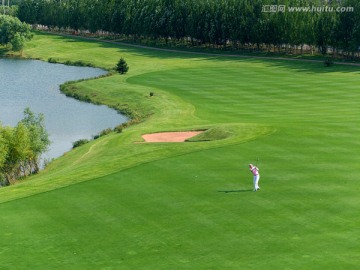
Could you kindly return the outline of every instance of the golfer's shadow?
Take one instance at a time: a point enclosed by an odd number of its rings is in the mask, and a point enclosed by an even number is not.
[[[235,193],[246,192],[250,192],[254,190],[250,189],[243,189],[241,190],[220,190],[217,192],[226,193]]]

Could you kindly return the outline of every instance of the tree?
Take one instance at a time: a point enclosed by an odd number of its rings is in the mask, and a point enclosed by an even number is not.
[[[7,15],[0,15],[0,45],[6,46],[10,46],[14,51],[20,51],[24,45],[26,40],[30,40],[32,37],[31,28],[29,24],[23,23],[17,18]]]
[[[5,163],[8,151],[8,146],[5,139],[3,138],[2,133],[2,129],[3,129],[1,125],[0,126],[0,168],[2,168],[2,167]],[[1,181],[1,177],[0,179]]]
[[[37,173],[39,170],[39,161],[41,154],[47,151],[50,144],[49,136],[45,128],[45,119],[43,114],[39,114],[37,117],[28,107],[24,111],[24,119],[21,121],[29,131],[30,147],[31,151],[29,157],[29,170],[33,173]]]
[[[128,73],[126,72],[130,69],[129,68],[126,62],[123,58],[120,58],[119,62],[117,63],[116,70],[118,72],[121,74],[123,74]]]
[[[315,40],[316,44],[318,47],[320,52],[324,55],[326,54],[329,46],[331,46],[335,47],[336,42],[336,38],[335,33],[338,23],[338,14],[330,12],[319,12],[318,15],[315,26],[316,31]],[[336,3],[333,3],[331,7],[336,9]],[[329,3],[329,7],[330,5],[332,3]]]
[[[316,46],[322,54],[327,54],[329,46],[340,52],[359,53],[360,39],[360,18],[359,11],[360,5],[358,0],[18,0],[18,17],[22,20],[32,24],[40,24],[48,26],[54,26],[64,29],[69,28],[73,30],[89,30],[94,33],[98,31],[109,31],[132,40],[159,41],[173,42],[182,41],[186,43],[190,41],[192,45],[204,44],[214,46],[233,44],[234,48],[244,47],[261,50],[265,44],[269,50],[276,45],[279,51],[283,47],[297,50],[299,45],[302,53],[304,45]],[[354,7],[353,12],[324,12],[315,10],[310,12],[277,12],[267,11],[267,8],[281,6],[286,7],[325,7],[334,10],[338,7]],[[12,35],[13,43],[0,43],[12,45],[14,49],[20,49],[24,41],[21,37]]]
[[[4,163],[1,169],[2,174],[5,179],[5,184],[8,185],[14,183],[16,179],[25,176],[23,169],[25,164],[28,159],[30,151],[30,147],[29,132],[25,125],[20,122],[15,128],[7,127],[2,130],[2,137],[4,138],[8,148],[8,152]]]
[[[44,124],[44,117],[41,113],[37,116],[27,108],[24,112],[25,118],[18,123],[16,127],[4,127],[0,126],[0,185],[8,185],[14,183],[17,179],[39,172],[39,165],[38,163],[41,155],[47,150],[50,143]]]

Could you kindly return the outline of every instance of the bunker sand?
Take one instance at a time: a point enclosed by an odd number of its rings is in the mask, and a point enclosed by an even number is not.
[[[158,133],[146,134],[142,135],[142,137],[145,141],[146,142],[152,143],[159,142],[185,142],[186,139],[193,137],[203,132],[204,131],[188,131],[186,132],[166,132]]]

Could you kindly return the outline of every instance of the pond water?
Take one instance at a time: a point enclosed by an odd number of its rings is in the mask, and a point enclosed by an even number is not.
[[[67,81],[76,80],[94,77],[101,75],[106,74],[106,71],[100,69],[85,67],[76,67],[59,64],[52,64],[35,60],[4,59],[0,59],[0,122],[4,125],[15,126],[23,117],[23,111],[28,106],[35,114],[42,113],[45,115],[45,124],[51,140],[50,150],[43,157],[49,159],[58,157],[72,148],[72,143],[80,139],[90,139],[104,129],[111,128],[126,121],[126,117],[105,106],[95,105],[83,102],[67,97],[60,92],[59,85]]]

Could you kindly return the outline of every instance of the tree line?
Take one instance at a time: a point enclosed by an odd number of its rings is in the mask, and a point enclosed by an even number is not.
[[[137,39],[144,38],[149,39],[181,42],[193,45],[208,44],[219,47],[246,48],[269,50],[275,51],[301,49],[306,45],[312,46],[324,54],[328,52],[330,47],[335,52],[351,55],[358,51],[360,43],[360,4],[358,0],[194,0],[24,0],[19,4],[18,15],[20,19],[29,23],[63,28],[84,29],[94,32],[101,30]],[[274,12],[268,8],[281,5],[287,7],[319,7],[323,6],[340,7],[353,7],[352,12],[291,12],[287,10]]]
[[[28,107],[24,111],[24,117],[15,127],[3,126],[0,125],[0,185],[9,185],[15,182],[16,180],[38,172],[40,168],[40,158],[43,153],[46,152],[50,144],[49,136],[45,128],[43,113],[36,116]]]

